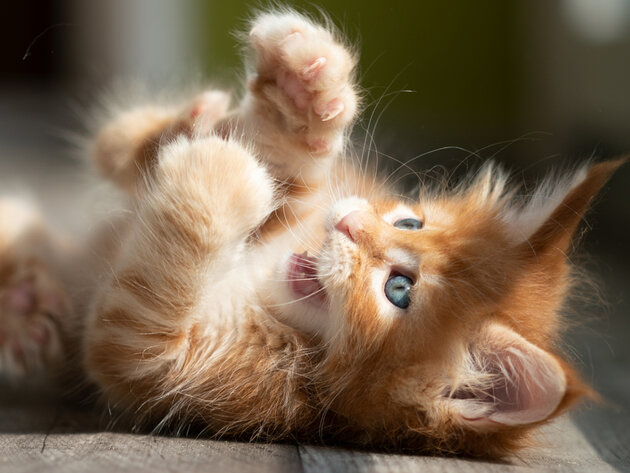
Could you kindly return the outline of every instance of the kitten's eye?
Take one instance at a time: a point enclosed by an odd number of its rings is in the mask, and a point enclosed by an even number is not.
[[[395,227],[400,229],[407,230],[418,230],[422,228],[423,222],[419,220],[412,218],[406,218],[396,221],[394,224]]]
[[[385,284],[385,295],[391,303],[400,308],[405,309],[410,305],[410,297],[409,293],[413,282],[410,278],[399,274],[395,275],[392,275]]]

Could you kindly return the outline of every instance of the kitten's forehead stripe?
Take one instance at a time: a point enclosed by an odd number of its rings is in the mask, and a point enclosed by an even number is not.
[[[386,258],[389,263],[393,265],[401,266],[409,271],[413,271],[415,273],[419,264],[419,256],[413,252],[399,248],[388,248],[385,253]]]

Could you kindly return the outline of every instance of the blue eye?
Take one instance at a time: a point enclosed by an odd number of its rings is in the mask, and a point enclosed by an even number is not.
[[[422,228],[423,222],[413,218],[405,218],[395,222],[394,225],[397,228],[405,230],[418,230]]]
[[[409,293],[413,283],[411,279],[405,276],[398,274],[399,275],[394,275],[389,278],[385,285],[385,295],[391,303],[400,308],[405,309],[410,305],[410,297]]]

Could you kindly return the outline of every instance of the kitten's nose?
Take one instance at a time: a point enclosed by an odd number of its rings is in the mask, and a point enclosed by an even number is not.
[[[361,215],[365,212],[356,210],[350,212],[339,220],[335,225],[335,229],[343,233],[351,240],[355,243],[358,234],[363,228],[361,221]]]

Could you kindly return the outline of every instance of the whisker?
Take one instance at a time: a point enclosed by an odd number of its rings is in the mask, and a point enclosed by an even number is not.
[[[310,298],[326,290],[324,286],[316,291],[303,297],[289,301],[284,303],[274,304],[269,305],[266,307],[279,307],[293,304]]]

